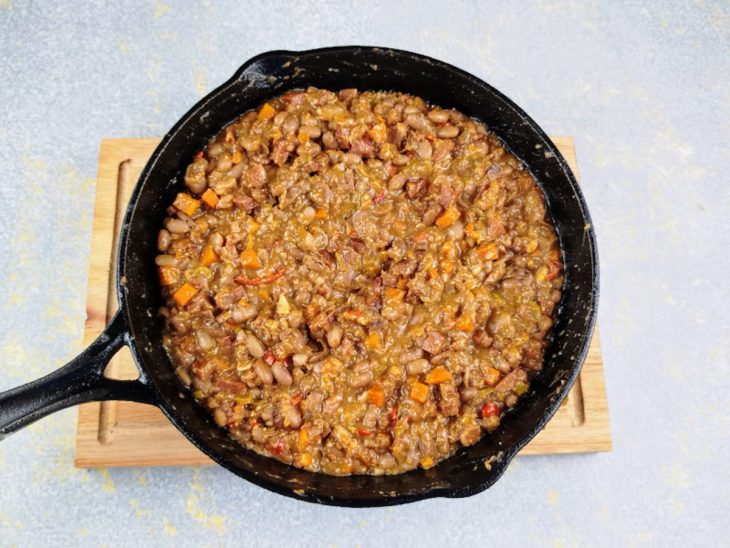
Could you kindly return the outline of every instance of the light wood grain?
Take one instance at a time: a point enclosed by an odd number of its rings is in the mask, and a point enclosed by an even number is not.
[[[79,407],[75,464],[81,467],[200,465],[212,462],[176,430],[156,407],[130,402],[118,402],[113,407],[113,417],[102,417],[102,404],[94,402]],[[125,207],[129,188],[118,191],[121,164],[128,160],[122,174],[128,182],[136,181],[148,158],[159,141],[155,139],[115,139],[101,141],[89,274],[85,343],[89,344],[103,329],[113,305],[107,301],[113,251],[115,216],[118,205]],[[599,338],[597,329],[578,380],[552,421],[522,450],[521,455],[611,451],[611,437]],[[115,366],[106,373],[121,378],[135,378],[138,373],[127,349],[122,349],[115,359]],[[558,147],[577,176],[577,169],[574,145],[572,137],[552,137]],[[100,442],[100,432],[105,442]]]

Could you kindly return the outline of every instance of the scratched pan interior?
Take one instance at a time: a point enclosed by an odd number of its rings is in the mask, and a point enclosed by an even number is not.
[[[346,506],[369,506],[398,504],[435,496],[458,497],[471,495],[486,489],[498,479],[515,453],[541,429],[558,407],[576,377],[585,356],[595,320],[598,291],[598,269],[595,239],[586,205],[566,162],[538,125],[505,96],[481,80],[445,63],[403,51],[364,47],[343,47],[299,52],[269,52],[247,61],[228,82],[216,89],[185,114],[159,145],[142,173],[129,205],[121,240],[120,276],[125,276],[120,292],[127,306],[129,323],[135,341],[132,351],[138,363],[146,371],[159,394],[160,405],[171,421],[198,447],[225,468],[267,489],[307,501]],[[178,380],[161,344],[162,326],[156,313],[162,302],[154,265],[156,235],[174,195],[183,188],[183,172],[195,153],[226,125],[246,111],[287,90],[312,86],[335,90],[348,87],[408,92],[446,108],[452,107],[483,121],[533,173],[546,195],[551,216],[557,230],[566,268],[566,280],[543,370],[515,409],[506,416],[497,432],[484,436],[478,444],[463,449],[428,471],[419,470],[397,475],[336,477],[302,471],[242,448],[215,424]]]

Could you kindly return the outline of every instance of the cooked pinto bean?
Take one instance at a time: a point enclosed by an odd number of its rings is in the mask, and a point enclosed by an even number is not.
[[[273,384],[273,374],[271,369],[266,363],[261,360],[256,360],[254,363],[254,369],[257,376],[260,381],[265,384]]]
[[[246,348],[251,355],[256,358],[260,358],[265,354],[265,349],[261,342],[253,334],[247,335],[245,340]]]
[[[171,241],[171,236],[169,232],[165,229],[161,229],[158,234],[157,246],[159,251],[164,253],[169,248]]]
[[[292,377],[290,373],[286,367],[282,362],[276,362],[271,365],[271,370],[277,382],[281,385],[286,386],[290,386],[292,383]]]
[[[159,274],[165,303],[159,313],[165,323],[164,342],[180,379],[210,411],[216,424],[248,448],[299,467],[328,474],[384,474],[429,467],[453,453],[458,445],[476,444],[483,431],[493,431],[526,390],[530,379],[542,369],[544,346],[563,281],[557,236],[546,218],[545,199],[531,176],[484,126],[458,112],[430,106],[418,98],[398,93],[308,88],[288,92],[236,120],[215,137],[185,170],[184,185],[157,236]]]

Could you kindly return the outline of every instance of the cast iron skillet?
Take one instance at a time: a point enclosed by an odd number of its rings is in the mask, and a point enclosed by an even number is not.
[[[594,325],[598,295],[598,268],[595,238],[586,204],[564,159],[536,123],[500,92],[468,73],[437,60],[403,51],[370,47],[337,47],[300,52],[277,51],[261,54],[246,62],[233,77],[194,106],[166,135],[147,164],[131,197],[121,234],[117,275],[119,310],[100,337],[69,364],[43,378],[0,394],[0,436],[5,436],[54,411],[91,400],[129,400],[157,405],[180,431],[213,460],[243,478],[275,492],[306,501],[351,507],[393,505],[439,496],[464,498],[487,489],[501,476],[512,457],[549,421],[576,378],[585,356]],[[242,448],[213,423],[209,414],[180,383],[161,344],[162,323],[156,314],[161,301],[155,266],[156,238],[168,205],[182,187],[183,171],[197,152],[228,123],[266,100],[291,89],[308,86],[332,89],[348,88],[395,90],[414,94],[443,107],[452,107],[481,120],[524,162],[544,190],[563,253],[566,280],[543,371],[497,431],[427,471],[419,470],[398,475],[336,477],[302,471]],[[122,345],[128,345],[141,374],[137,381],[114,380],[103,377],[104,366]]]

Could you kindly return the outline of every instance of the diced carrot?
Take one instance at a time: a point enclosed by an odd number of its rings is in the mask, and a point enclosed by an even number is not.
[[[372,404],[381,407],[384,405],[385,395],[382,386],[376,384],[369,389],[367,393],[367,401]]]
[[[400,301],[404,298],[405,294],[404,289],[389,287],[384,290],[384,297],[386,301],[392,302],[396,301]]]
[[[452,225],[459,218],[461,214],[459,210],[455,206],[450,206],[446,211],[437,218],[435,224],[440,228],[446,228]]]
[[[315,218],[319,220],[323,220],[327,218],[328,215],[326,210],[324,208],[321,208],[317,209],[315,214]]]
[[[303,131],[299,131],[298,135],[297,136],[297,140],[302,144],[306,144],[309,140],[309,135]]]
[[[485,383],[490,386],[495,386],[499,381],[501,377],[501,373],[497,369],[489,366],[486,370],[484,377]]]
[[[429,393],[429,389],[428,385],[419,382],[415,382],[411,387],[410,396],[411,399],[418,402],[423,403],[427,400]]]
[[[189,216],[191,216],[197,211],[200,206],[200,201],[194,198],[186,193],[178,193],[172,205],[182,212]]]
[[[212,245],[208,245],[203,248],[200,258],[200,263],[204,266],[209,266],[214,263],[218,261],[218,257],[214,250]]]
[[[451,373],[443,366],[438,366],[430,371],[426,376],[425,380],[427,384],[438,384],[449,381],[452,379]]]
[[[433,268],[428,269],[429,278],[434,279],[439,278],[439,274],[437,269]]]
[[[385,141],[387,137],[387,129],[384,123],[380,123],[373,126],[373,128],[368,132],[373,141],[377,143],[381,143]]]
[[[472,318],[465,314],[462,314],[456,321],[455,327],[460,330],[468,333],[473,332],[475,327]]]
[[[484,260],[493,260],[498,258],[499,254],[496,243],[491,243],[479,247],[476,252],[478,257]]]
[[[367,335],[364,341],[365,346],[370,350],[379,350],[382,346],[382,341],[380,333],[374,331]]]
[[[420,231],[414,233],[411,237],[415,244],[416,243],[421,243],[425,242],[428,238],[428,232],[425,230],[418,230]]]
[[[440,261],[440,267],[443,272],[447,274],[450,274],[455,269],[456,265],[455,261],[451,259],[444,259]]]
[[[299,467],[305,468],[312,465],[313,460],[313,456],[308,453],[299,453],[296,458],[296,465]]]
[[[213,209],[217,204],[219,200],[217,194],[213,190],[209,188],[202,194],[201,198],[204,203]]]
[[[232,154],[232,163],[234,164],[238,164],[242,162],[243,160],[243,155],[241,151],[237,150]]]
[[[266,120],[270,119],[274,117],[276,113],[275,109],[268,103],[265,103],[262,107],[258,113],[257,118],[259,120]]]
[[[352,321],[357,320],[363,317],[363,312],[355,309],[348,309],[342,314],[342,318],[346,320]]]
[[[442,254],[447,256],[451,255],[455,252],[456,248],[455,244],[453,240],[448,240],[442,245],[441,250]]]
[[[464,227],[464,232],[467,236],[472,237],[475,230],[474,224],[472,222],[468,222]]]
[[[179,277],[179,272],[176,268],[169,266],[162,266],[158,268],[158,273],[160,285],[165,286],[174,285],[178,281]]]
[[[245,249],[240,255],[241,263],[243,268],[251,270],[259,269],[261,267],[261,263],[254,249]]]
[[[197,289],[188,283],[186,282],[174,293],[173,298],[176,303],[179,307],[185,306],[192,298],[197,292]]]
[[[298,433],[298,446],[300,450],[304,449],[307,447],[309,440],[309,428],[305,426],[300,429]]]

